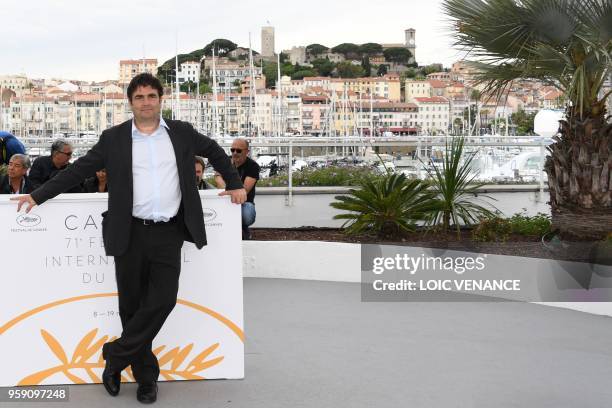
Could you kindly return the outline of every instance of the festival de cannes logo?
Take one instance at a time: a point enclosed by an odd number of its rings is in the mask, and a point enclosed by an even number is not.
[[[83,384],[88,382],[101,383],[101,379],[93,369],[104,369],[105,364],[101,351],[104,343],[112,341],[117,337],[102,336],[97,338],[98,329],[93,329],[83,337],[69,357],[59,341],[50,333],[41,328],[41,335],[50,350],[59,360],[57,365],[37,372],[22,379],[17,385],[39,385],[43,381],[56,374],[62,373],[71,381],[76,384]],[[224,356],[209,358],[218,348],[220,344],[215,343],[188,359],[195,345],[192,343],[184,347],[176,347],[167,351],[165,345],[159,346],[152,351],[157,357],[160,367],[160,375],[167,380],[174,380],[180,378],[188,380],[204,379],[201,372],[218,364],[224,359]],[[122,375],[122,382],[135,381],[131,368],[129,366]],[[76,371],[84,371],[89,377],[90,381],[81,378]]]
[[[105,335],[99,327],[70,330],[62,323],[65,316],[80,310],[98,307],[117,297],[117,293],[101,293],[58,300],[35,308],[19,315],[0,326],[0,361],[4,362],[0,370],[0,386],[28,385],[101,383],[101,374],[106,364],[101,354],[104,343],[115,340],[116,336]],[[229,378],[221,374],[243,366],[244,333],[240,327],[229,319],[216,311],[189,301],[178,299],[174,314],[178,313],[178,321],[196,321],[207,333],[204,340],[201,334],[182,333],[186,341],[182,344],[154,344],[153,351],[158,360],[160,368],[160,380],[199,380],[209,378]],[[122,382],[135,382],[132,371],[130,366],[122,372]],[[210,369],[216,369],[216,372],[207,374]],[[87,325],[87,319],[81,323]]]
[[[217,213],[215,210],[208,208],[203,208],[204,218],[205,223],[211,222],[217,218]]]
[[[27,214],[19,214],[17,218],[16,219],[17,224],[21,226],[22,227],[30,228],[39,225],[41,222],[41,217],[35,214],[31,213]]]

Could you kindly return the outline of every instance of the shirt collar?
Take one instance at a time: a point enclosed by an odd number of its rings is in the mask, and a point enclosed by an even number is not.
[[[136,135],[141,135],[141,133],[135,125],[134,122],[133,118],[132,121],[132,129],[131,127],[132,135],[138,134]],[[163,117],[160,116],[160,121],[158,129],[162,126],[168,130],[169,130],[169,127],[165,121]]]
[[[9,179],[8,174],[6,177],[6,182],[7,182],[10,194],[22,194],[25,190],[26,175],[22,177],[21,185],[18,191],[17,192],[13,192],[12,186]]]

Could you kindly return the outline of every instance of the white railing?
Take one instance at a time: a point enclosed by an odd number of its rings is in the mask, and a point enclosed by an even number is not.
[[[368,152],[371,158],[374,154],[373,150],[378,147],[415,147],[417,161],[421,158],[423,151],[434,151],[428,148],[443,148],[456,136],[448,135],[437,136],[421,135],[419,136],[401,136],[363,137],[359,136],[347,137],[323,137],[293,136],[249,138],[251,149],[260,155],[269,155],[288,158],[286,163],[292,163],[292,159],[301,156],[295,154],[296,149],[307,148],[325,148],[328,157],[364,157]],[[539,148],[539,181],[540,191],[544,191],[545,185],[544,174],[542,166],[546,154],[545,147],[553,141],[537,136],[515,136],[483,135],[481,136],[465,136],[467,151],[493,147],[506,148]],[[49,154],[49,150],[54,138],[44,137],[23,137],[22,141],[31,155],[36,156]],[[82,155],[97,142],[97,137],[87,136],[79,137],[66,137],[65,139],[73,145],[75,159]],[[288,206],[292,205],[293,192],[292,179],[292,166],[288,165],[288,193],[286,202]],[[213,138],[223,147],[228,150],[235,137],[226,136]]]

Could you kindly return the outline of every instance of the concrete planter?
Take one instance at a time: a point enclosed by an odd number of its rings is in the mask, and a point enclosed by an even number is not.
[[[339,228],[344,220],[334,220],[333,216],[342,212],[331,207],[330,203],[335,202],[335,196],[348,194],[349,187],[296,187],[291,190],[291,195],[288,188],[280,187],[257,187],[257,192],[255,200],[257,216],[254,228],[294,228],[306,226],[333,228]],[[528,215],[534,215],[540,212],[550,214],[550,208],[547,202],[549,198],[548,192],[540,193],[533,186],[509,185],[507,186],[486,186],[478,191],[495,199],[492,203],[507,216],[525,210]]]

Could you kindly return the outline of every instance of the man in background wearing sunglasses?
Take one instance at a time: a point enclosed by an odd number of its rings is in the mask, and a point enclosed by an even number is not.
[[[247,201],[243,203],[241,208],[242,218],[242,238],[246,240],[250,239],[250,233],[249,226],[255,222],[256,214],[254,200],[256,190],[255,185],[259,179],[260,167],[255,161],[248,156],[250,151],[248,141],[243,138],[236,138],[233,142],[230,149],[231,153],[231,161],[236,168],[247,193]],[[221,189],[225,188],[225,182],[219,173],[215,173],[215,180],[217,187]]]
[[[63,139],[56,139],[51,146],[51,155],[38,157],[34,162],[30,171],[29,176],[33,189],[36,189],[57,175],[62,170],[68,167],[73,153],[72,145]],[[70,193],[78,193],[82,192],[81,186],[76,186],[65,192]]]

